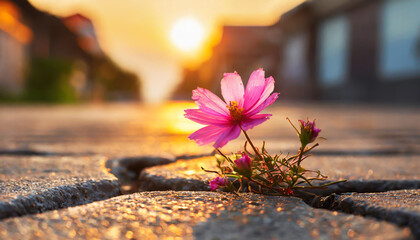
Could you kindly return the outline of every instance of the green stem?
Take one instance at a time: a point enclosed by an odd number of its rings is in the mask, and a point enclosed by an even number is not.
[[[302,145],[300,149],[300,151],[298,161],[298,166],[300,166],[300,162],[301,163],[304,151],[304,150],[306,147],[306,145]]]
[[[249,181],[261,186],[262,186],[274,191],[279,192],[279,191],[265,184],[261,183],[249,178],[247,178]]]
[[[246,131],[241,128],[241,129],[243,132],[247,140],[250,144],[256,154],[261,160],[262,161],[264,160],[262,156],[254,145],[246,132]]]
[[[229,162],[233,164],[232,160],[229,158],[218,149],[216,148],[214,149],[221,155]]]
[[[303,152],[303,154],[307,153],[316,147],[320,145],[317,143],[316,144],[310,147]],[[299,154],[297,154],[288,158],[287,157],[287,161],[288,161],[299,156]]]

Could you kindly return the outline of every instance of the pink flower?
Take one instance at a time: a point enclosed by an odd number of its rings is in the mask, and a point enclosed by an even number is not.
[[[245,153],[243,153],[241,158],[238,159],[234,161],[235,164],[238,169],[239,170],[243,171],[247,171],[251,170],[251,160],[249,156]]]
[[[211,191],[215,191],[217,189],[221,187],[227,186],[228,184],[228,180],[225,178],[220,177],[216,177],[214,180],[210,181],[209,186],[210,184]]]
[[[252,73],[245,90],[240,76],[236,72],[232,73],[225,73],[221,83],[221,88],[224,101],[208,90],[200,87],[193,91],[192,99],[196,102],[198,109],[189,109],[185,110],[185,117],[196,122],[207,126],[200,129],[189,136],[190,140],[195,140],[200,146],[214,142],[214,147],[218,148],[222,147],[239,136],[242,129],[246,131],[266,121],[272,114],[258,114],[277,99],[279,93],[272,93],[274,89],[274,81],[273,77],[265,78],[263,69],[258,69]]]
[[[299,135],[299,137],[301,141],[304,145],[308,144],[314,141],[318,136],[321,131],[321,129],[316,128],[315,125],[315,119],[312,123],[308,118],[307,122],[302,121],[304,120],[299,120],[301,131]]]

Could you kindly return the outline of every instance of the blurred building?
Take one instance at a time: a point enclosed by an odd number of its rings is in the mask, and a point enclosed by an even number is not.
[[[63,18],[62,20],[67,27],[74,33],[78,36],[77,42],[80,47],[84,50],[94,55],[104,55],[99,44],[94,26],[90,19],[80,14],[76,14]]]
[[[225,26],[223,29],[223,36],[220,43],[214,48],[212,57],[198,68],[198,70],[184,70],[184,80],[174,94],[174,98],[180,99],[191,97],[191,91],[198,86],[210,89],[216,93],[220,93],[220,81],[224,74],[222,73],[236,71],[243,76],[249,76],[253,69],[257,69],[263,66],[267,73],[273,75],[277,74],[277,68],[279,64],[279,46],[278,41],[280,38],[280,30],[276,27],[261,27],[255,26],[251,27],[233,26]]]
[[[262,67],[276,79],[277,89],[285,99],[375,102],[420,103],[420,1],[416,0],[312,0],[304,3],[284,14],[275,25],[267,27],[225,27],[222,41],[214,50],[214,56],[195,71],[186,71],[185,85],[181,85],[177,92],[179,98],[181,91],[188,92],[198,85],[218,91],[220,80],[223,72],[230,72],[237,70],[246,80],[252,70]]]
[[[93,25],[89,19],[78,14],[61,19],[47,13],[40,11],[32,6],[27,0],[0,0],[0,95],[18,96],[22,99],[32,101],[65,102],[79,100],[134,99],[138,99],[139,89],[137,77],[133,74],[124,71],[115,64],[102,52],[96,37]]]
[[[28,51],[27,46],[32,41],[33,33],[25,23],[21,22],[20,12],[16,5],[8,1],[0,1],[0,90],[10,92],[10,94],[17,94],[23,91],[25,67],[25,64],[28,59]]]

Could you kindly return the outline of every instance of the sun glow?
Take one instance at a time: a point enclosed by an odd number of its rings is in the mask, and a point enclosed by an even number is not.
[[[194,18],[190,17],[186,17],[179,20],[173,25],[170,36],[172,41],[176,47],[183,51],[191,51],[198,50],[201,46],[204,40],[204,29],[202,25],[199,21]]]

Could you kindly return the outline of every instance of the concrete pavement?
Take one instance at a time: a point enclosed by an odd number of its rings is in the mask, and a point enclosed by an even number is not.
[[[209,239],[215,238],[268,237],[290,239],[299,236],[303,239],[346,239],[350,238],[379,239],[399,239],[420,237],[415,230],[418,223],[419,180],[420,136],[420,110],[394,107],[329,105],[279,104],[266,110],[274,115],[270,120],[248,132],[257,144],[266,139],[269,152],[293,152],[297,150],[297,135],[285,119],[286,115],[297,123],[297,119],[315,118],[326,139],[305,163],[308,168],[321,168],[332,180],[345,179],[350,180],[324,192],[307,204],[296,198],[277,198],[244,194],[249,200],[242,200],[232,195],[202,192],[145,192],[113,197],[122,193],[144,190],[209,190],[205,181],[214,176],[201,172],[200,167],[212,168],[214,163],[208,155],[212,152],[211,146],[200,147],[187,139],[188,134],[198,128],[183,117],[182,109],[194,107],[191,103],[172,103],[161,106],[148,106],[131,104],[56,106],[0,106],[0,189],[2,193],[0,205],[0,235],[4,238],[22,239],[73,238],[96,238],[111,239],[148,237],[153,238],[175,237]],[[222,151],[231,152],[239,150],[245,139],[241,137],[227,145]],[[390,223],[343,214],[339,212],[367,215]],[[391,213],[391,218],[383,218],[372,208]],[[401,211],[399,203],[409,196],[411,202]],[[311,206],[325,208],[330,210],[315,209]]]

